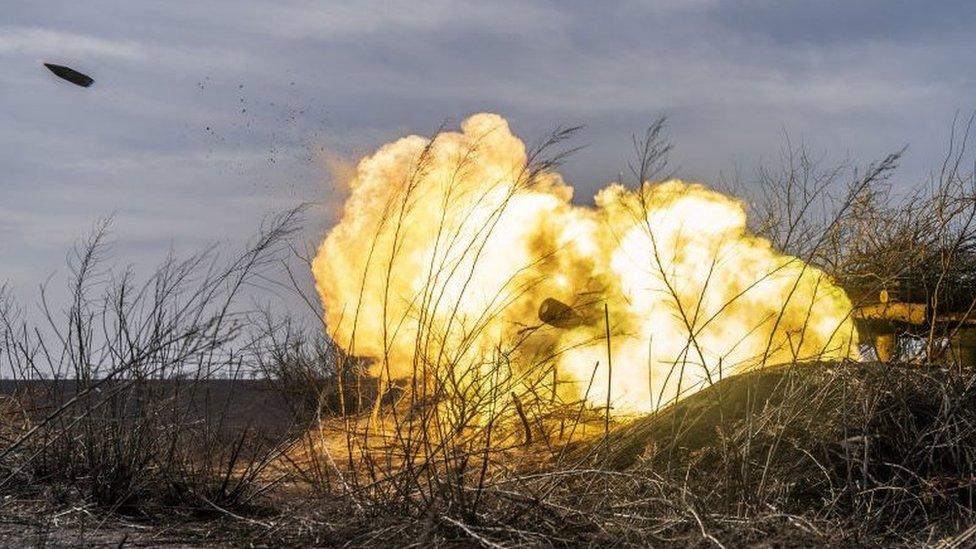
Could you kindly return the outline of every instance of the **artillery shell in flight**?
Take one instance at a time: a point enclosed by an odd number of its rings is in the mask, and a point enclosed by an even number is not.
[[[91,77],[68,67],[56,64],[44,63],[44,66],[57,76],[72,83],[82,87],[88,87],[92,85],[94,81]]]

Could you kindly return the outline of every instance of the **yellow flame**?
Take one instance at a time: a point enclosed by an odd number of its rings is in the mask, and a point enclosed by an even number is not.
[[[444,132],[432,141],[415,135],[392,142],[360,161],[351,180],[342,218],[321,244],[312,269],[334,339],[349,353],[374,359],[375,373],[396,378],[452,375],[460,385],[511,384],[534,384],[551,377],[552,394],[604,404],[609,397],[615,413],[644,412],[675,401],[724,377],[769,364],[856,356],[857,335],[850,317],[851,304],[845,293],[817,268],[772,249],[768,241],[748,233],[744,204],[700,185],[673,180],[629,190],[616,182],[597,193],[595,209],[572,205],[572,190],[555,171],[534,172],[524,145],[497,114],[479,114],[464,120],[458,133]],[[538,318],[539,304],[549,296],[572,306],[583,321],[567,330],[545,325]],[[608,362],[604,305],[609,316],[610,358]]]

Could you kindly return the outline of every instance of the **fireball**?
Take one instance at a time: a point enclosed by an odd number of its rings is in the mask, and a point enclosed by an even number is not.
[[[727,376],[773,364],[854,358],[858,344],[848,297],[824,272],[800,259],[775,251],[768,241],[747,231],[745,205],[700,184],[681,181],[644,182],[635,190],[613,182],[597,194],[594,208],[572,204],[573,188],[553,169],[540,169],[502,117],[480,113],[462,122],[460,132],[443,132],[430,139],[412,135],[386,145],[360,161],[351,179],[342,217],[324,239],[313,262],[313,273],[332,338],[349,354],[371,358],[375,375],[388,379],[409,378],[418,386],[447,384],[464,398],[476,400],[522,391],[564,401],[584,399],[597,406],[609,402],[614,414],[644,413],[676,401]]]

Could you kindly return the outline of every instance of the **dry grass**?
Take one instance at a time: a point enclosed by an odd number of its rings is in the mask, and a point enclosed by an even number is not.
[[[214,515],[234,509],[251,509],[273,481],[263,473],[284,447],[246,426],[233,431],[223,428],[230,408],[237,405],[230,393],[215,401],[208,397],[206,381],[221,378],[237,379],[243,373],[255,341],[247,337],[248,313],[239,306],[241,291],[281,252],[280,243],[294,228],[295,211],[273,219],[245,251],[225,263],[210,249],[181,261],[169,257],[144,284],[136,284],[131,271],[111,272],[103,269],[105,226],[100,226],[89,241],[79,247],[72,263],[69,308],[56,313],[42,300],[44,322],[39,327],[26,323],[8,299],[0,307],[0,346],[4,371],[13,374],[12,394],[4,396],[18,403],[4,425],[4,443],[0,455],[0,487],[8,493],[46,491],[53,500],[69,505],[93,505],[110,513],[146,517],[161,513]]]

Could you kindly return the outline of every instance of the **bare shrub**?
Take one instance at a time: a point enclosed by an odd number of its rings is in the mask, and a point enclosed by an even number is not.
[[[284,240],[294,231],[299,209],[272,218],[241,254],[224,263],[213,247],[183,259],[169,257],[141,284],[130,269],[114,273],[105,267],[107,223],[100,224],[91,237],[77,248],[70,264],[69,307],[62,312],[49,307],[42,287],[42,326],[32,326],[7,299],[0,313],[0,369],[13,374],[14,397],[25,412],[12,426],[0,455],[5,472],[0,482],[6,492],[17,486],[51,486],[65,498],[91,503],[114,511],[141,514],[160,506],[178,511],[212,513],[253,503],[267,488],[266,469],[283,448],[280,442],[262,440],[246,425],[233,425],[233,410],[242,404],[229,380],[239,379],[253,365],[254,341],[244,336],[253,314],[241,304],[242,292],[282,256]]]
[[[878,303],[881,294],[892,302],[918,303],[924,307],[924,321],[916,324],[877,322],[881,331],[901,333],[903,337],[919,342],[915,349],[903,348],[895,360],[948,361],[960,364],[960,357],[952,355],[948,341],[973,320],[976,292],[972,274],[976,268],[976,188],[970,140],[974,119],[972,115],[961,123],[954,121],[950,131],[946,155],[929,182],[896,192],[891,180],[904,149],[859,173],[848,183],[845,175],[853,171],[848,164],[829,166],[787,140],[779,169],[760,167],[757,190],[751,197],[754,230],[772,240],[779,248],[803,258],[824,269],[842,285],[858,306]]]

